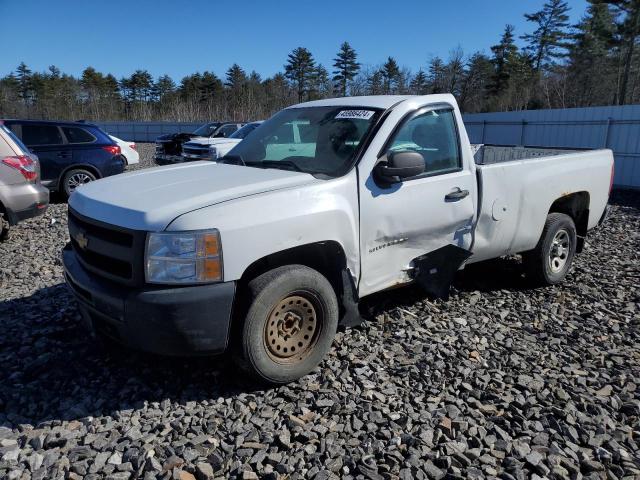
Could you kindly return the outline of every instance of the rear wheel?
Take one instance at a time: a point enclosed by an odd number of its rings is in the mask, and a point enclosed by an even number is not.
[[[562,281],[570,268],[576,249],[576,229],[573,219],[567,215],[559,213],[550,213],[547,218],[542,235],[535,249],[530,252],[523,254],[523,261],[528,275],[533,282],[540,285],[553,285]]]
[[[278,267],[249,282],[248,289],[250,304],[244,323],[238,345],[237,361],[244,370],[260,381],[272,384],[284,384],[295,380],[305,375],[318,365],[330,348],[338,324],[338,304],[334,290],[326,278],[317,271],[301,265]]]
[[[82,185],[97,180],[94,174],[86,170],[82,169],[73,169],[66,173],[63,179],[63,189],[66,196],[69,197],[78,187]]]

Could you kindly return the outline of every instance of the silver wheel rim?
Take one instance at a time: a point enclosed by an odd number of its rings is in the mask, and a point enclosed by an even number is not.
[[[571,242],[569,234],[565,229],[560,229],[555,235],[552,241],[548,257],[548,264],[550,269],[553,273],[557,273],[563,270],[568,260],[571,246]]]
[[[69,192],[73,192],[78,187],[92,181],[92,178],[87,174],[82,172],[78,172],[70,176],[67,183],[68,185]]]

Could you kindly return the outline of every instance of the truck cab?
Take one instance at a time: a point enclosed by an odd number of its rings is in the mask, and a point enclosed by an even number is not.
[[[208,355],[232,349],[241,369],[261,381],[274,384],[292,381],[317,367],[331,345],[337,326],[359,323],[358,302],[363,296],[416,281],[432,295],[445,296],[456,271],[473,262],[522,252],[530,277],[540,284],[555,284],[564,278],[588,231],[604,219],[614,161],[609,150],[550,155],[488,164],[477,164],[455,100],[450,94],[421,96],[383,96],[330,99],[294,105],[272,116],[217,163],[197,162],[127,174],[85,186],[72,196],[69,206],[70,243],[63,254],[67,282],[74,293],[89,329],[136,348],[169,355]]]

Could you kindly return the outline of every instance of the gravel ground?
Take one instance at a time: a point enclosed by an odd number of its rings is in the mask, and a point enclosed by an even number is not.
[[[431,301],[412,288],[376,295],[362,305],[367,323],[338,334],[331,354],[314,373],[291,385],[260,391],[236,378],[227,358],[189,360],[156,358],[120,349],[106,350],[90,340],[80,324],[78,312],[62,282],[59,252],[67,240],[64,203],[53,204],[44,218],[29,221],[16,228],[10,241],[0,245],[0,266],[3,276],[0,310],[0,478],[133,478],[198,479],[221,478],[402,478],[485,478],[640,479],[640,313],[640,193],[615,193],[613,212],[606,226],[592,235],[563,286],[531,290],[520,276],[517,260],[507,259],[476,266],[459,275],[449,301]],[[140,167],[148,165],[152,146],[140,145],[144,159]]]

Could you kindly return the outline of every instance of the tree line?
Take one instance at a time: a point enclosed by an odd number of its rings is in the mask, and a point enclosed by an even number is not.
[[[524,15],[531,31],[520,34],[508,24],[489,53],[477,52],[466,55],[460,47],[453,49],[447,58],[434,57],[416,72],[402,66],[392,56],[376,66],[360,64],[356,50],[347,42],[341,44],[329,69],[317,62],[307,48],[299,47],[290,52],[281,72],[264,79],[255,71],[248,72],[237,64],[231,66],[222,79],[209,70],[188,75],[178,84],[166,74],[155,79],[147,70],[136,70],[131,76],[118,79],[88,66],[79,77],[63,73],[54,65],[44,72],[32,72],[23,61],[12,73],[0,79],[0,116],[7,117],[51,118],[61,119],[202,121],[213,119],[244,120],[266,118],[276,111],[297,102],[336,96],[379,94],[417,94],[452,93],[466,113],[547,108],[560,108],[638,103],[640,99],[640,52],[637,47],[640,31],[640,0],[588,0],[588,5],[578,24],[569,24],[569,6],[565,0],[546,0],[539,11]],[[517,46],[518,37],[525,46]]]

